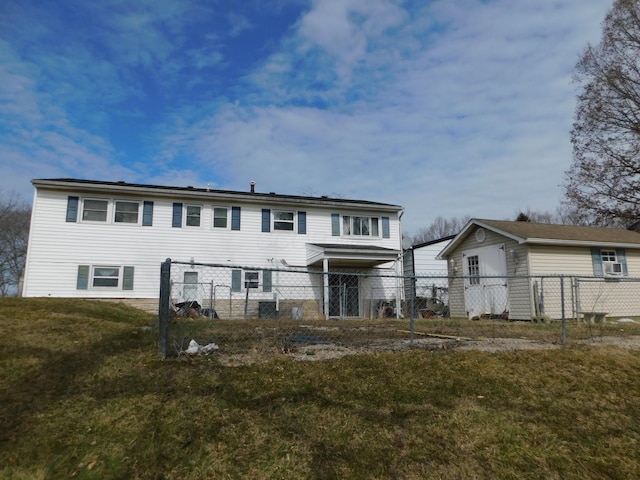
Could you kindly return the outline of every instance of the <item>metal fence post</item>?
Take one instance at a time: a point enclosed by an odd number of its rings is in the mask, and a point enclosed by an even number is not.
[[[415,298],[416,280],[415,275],[411,277],[410,307],[410,344],[413,345],[414,341],[414,337],[415,331],[414,333],[415,313]]]
[[[161,264],[160,290],[158,323],[159,339],[159,352],[162,359],[166,359],[168,352],[168,331],[170,311],[171,283],[171,259],[167,257],[166,261]]]
[[[561,341],[562,345],[566,344],[566,325],[565,304],[565,300],[564,279],[566,278],[562,274],[560,278],[561,282],[560,284],[561,302],[562,328]]]

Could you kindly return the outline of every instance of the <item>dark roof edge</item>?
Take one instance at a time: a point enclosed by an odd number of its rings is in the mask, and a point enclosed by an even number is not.
[[[146,192],[153,192],[157,195],[171,196],[177,193],[202,197],[234,197],[240,200],[251,202],[261,202],[265,200],[278,201],[285,203],[307,203],[328,206],[349,205],[354,207],[369,208],[373,207],[389,211],[401,211],[403,206],[365,200],[357,200],[323,197],[302,196],[270,193],[245,192],[239,191],[189,187],[165,186],[145,184],[130,183],[122,181],[99,181],[82,179],[62,178],[53,178],[51,179],[34,179],[30,182],[37,188],[67,189],[81,186],[89,190],[98,190],[102,189],[114,191],[119,190],[141,193]]]
[[[453,234],[451,235],[432,240],[413,245],[412,246],[411,248],[416,249],[414,248],[419,248],[431,245],[445,241],[447,241],[451,240],[456,237],[457,234]]]

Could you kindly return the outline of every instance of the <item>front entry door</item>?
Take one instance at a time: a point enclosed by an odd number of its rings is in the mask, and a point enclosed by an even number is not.
[[[341,274],[329,274],[329,317],[359,317],[359,277],[355,275]]]
[[[463,273],[465,277],[465,305],[467,314],[470,318],[484,314],[499,315],[508,310],[507,269],[506,263],[505,246],[501,244],[463,251]]]

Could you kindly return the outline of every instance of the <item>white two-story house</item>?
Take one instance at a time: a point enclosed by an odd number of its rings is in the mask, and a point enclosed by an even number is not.
[[[319,288],[309,289],[307,295],[314,295],[321,316],[367,316],[361,303],[357,298],[349,303],[350,312],[331,312],[331,292],[341,290],[332,287],[363,281],[353,272],[401,274],[401,225],[402,207],[378,202],[256,192],[253,181],[247,192],[71,179],[38,179],[32,181],[35,190],[23,292],[26,297],[62,297],[118,299],[151,309],[157,309],[160,280],[160,264],[168,258],[180,261],[253,267],[248,269],[230,268],[226,279],[216,281],[229,286],[230,295],[242,298],[244,288],[255,283],[272,288],[274,271],[287,268],[325,273]],[[198,272],[184,271],[184,281],[193,281]],[[397,298],[400,292],[385,292],[383,296]]]

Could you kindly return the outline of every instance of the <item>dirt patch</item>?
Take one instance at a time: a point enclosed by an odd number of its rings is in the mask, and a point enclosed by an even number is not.
[[[522,350],[549,350],[563,348],[563,345],[522,338],[492,338],[477,340],[471,340],[451,338],[420,338],[413,341],[407,340],[373,344],[359,347],[338,345],[333,343],[303,344],[276,355],[294,359],[298,361],[317,361],[341,358],[346,356],[386,351],[403,351],[411,349],[421,349],[433,351],[448,350],[476,350],[488,352],[498,352]],[[597,347],[610,345],[628,349],[640,349],[640,336],[629,336],[623,337],[602,336],[570,343]],[[221,364],[228,366],[235,366],[259,363],[273,359],[275,355],[253,353],[230,355],[220,354],[218,358]]]

